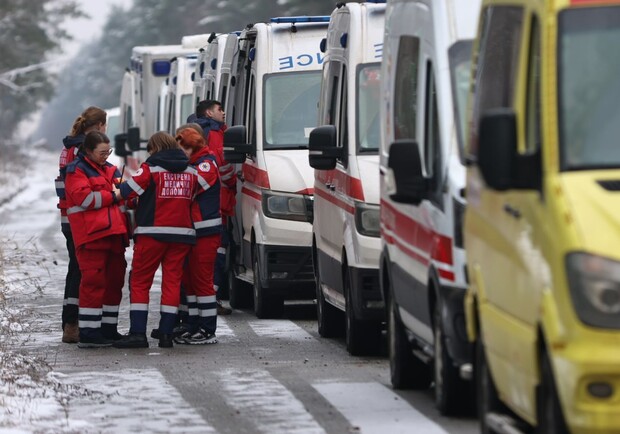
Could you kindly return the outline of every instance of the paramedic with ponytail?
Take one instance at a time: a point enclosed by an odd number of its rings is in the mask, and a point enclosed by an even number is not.
[[[220,244],[220,235],[222,228],[222,221],[220,211],[220,179],[215,155],[208,148],[202,135],[192,128],[186,125],[178,128],[176,139],[190,159],[190,165],[196,169],[198,176],[203,178],[209,184],[210,188],[198,194],[191,208],[193,222],[197,237],[196,244],[191,248],[184,272],[183,281],[186,290],[188,310],[187,329],[184,333],[174,339],[176,343],[194,345],[218,343],[215,335],[217,320],[217,311],[216,292],[214,288],[214,267],[218,248]]]
[[[113,341],[121,337],[117,331],[118,313],[126,269],[125,248],[128,244],[126,220],[115,194],[116,185],[120,180],[120,173],[116,167],[106,161],[111,152],[109,140],[105,134],[92,130],[85,137],[76,159],[66,167],[66,198],[67,212],[81,276],[79,303],[79,337],[78,348],[89,348],[110,346]]]
[[[130,279],[130,327],[129,334],[113,344],[117,348],[145,348],[149,346],[146,334],[149,300],[149,292],[157,269],[162,265],[162,278],[159,331],[159,347],[173,347],[173,330],[180,300],[180,288],[185,258],[196,241],[196,236],[189,208],[197,192],[209,188],[207,183],[196,175],[196,170],[189,166],[188,158],[172,136],[164,132],[157,132],[147,142],[147,151],[150,155],[133,177],[119,186],[118,198],[131,199],[139,196],[136,212],[136,228],[134,232],[134,249]]]
[[[61,230],[66,239],[66,245],[69,258],[68,268],[65,283],[64,296],[62,312],[62,328],[63,332],[62,343],[77,343],[79,339],[78,318],[78,304],[80,280],[81,276],[75,253],[74,243],[66,210],[65,186],[66,168],[77,156],[79,147],[83,142],[86,134],[91,131],[97,131],[105,134],[107,115],[103,109],[92,106],[84,110],[74,122],[70,134],[63,139],[63,147],[59,160],[59,175],[55,181],[57,194],[59,198],[58,207],[61,213]]]

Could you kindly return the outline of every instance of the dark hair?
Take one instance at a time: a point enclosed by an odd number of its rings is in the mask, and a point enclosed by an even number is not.
[[[215,100],[205,100],[201,101],[197,104],[195,113],[197,117],[205,117],[206,110],[210,110],[216,106],[220,106],[222,105],[219,101]]]
[[[152,135],[147,144],[147,150],[150,154],[154,154],[158,152],[163,150],[174,149],[181,149],[175,138],[166,132],[160,131]]]
[[[95,126],[100,123],[105,125],[107,118],[107,113],[102,109],[98,107],[94,106],[90,106],[82,112],[82,114],[76,118],[72,127],[70,134],[72,136],[76,136],[80,134],[84,134],[87,129],[91,127]]]
[[[84,142],[81,144],[80,148],[82,152],[87,151],[93,152],[99,143],[104,143],[109,144],[110,142],[109,138],[104,134],[97,131],[92,131],[86,134]]]

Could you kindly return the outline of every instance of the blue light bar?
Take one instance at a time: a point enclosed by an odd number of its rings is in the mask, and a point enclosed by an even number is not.
[[[369,3],[386,3],[386,0],[365,0]]]
[[[153,62],[152,67],[152,72],[154,76],[166,76],[169,74],[171,67],[170,61],[162,60],[158,61]]]
[[[275,17],[270,20],[273,23],[296,23],[319,22],[329,22],[331,16],[296,16],[292,17]]]

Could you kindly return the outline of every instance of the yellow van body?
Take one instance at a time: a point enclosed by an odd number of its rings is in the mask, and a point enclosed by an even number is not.
[[[573,433],[620,433],[620,48],[620,0],[484,0],[481,10],[478,35],[474,46],[472,82],[469,103],[469,127],[465,230],[469,285],[465,301],[468,338],[477,345],[476,375],[479,379],[482,357],[498,399],[524,422],[533,427],[560,426]],[[513,118],[515,155],[509,168],[508,182],[491,187],[482,167],[491,134],[481,128],[486,115],[495,111],[501,119]],[[545,399],[548,389],[556,396],[561,420],[546,424],[553,398]],[[497,179],[507,172],[497,169]]]

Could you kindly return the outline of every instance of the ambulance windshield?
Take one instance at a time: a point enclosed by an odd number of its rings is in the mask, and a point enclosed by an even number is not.
[[[265,141],[264,150],[285,148],[300,149],[308,147],[310,131],[317,125],[318,117],[318,104],[321,80],[321,70],[316,71],[285,73],[280,73],[268,75],[265,81],[264,92],[264,133]]]
[[[357,81],[358,96],[357,107],[357,126],[358,148],[359,152],[378,152],[380,132],[379,116],[380,98],[380,63],[362,65],[358,68]]]
[[[563,11],[559,16],[558,71],[559,133],[562,170],[583,170],[601,168],[620,167],[620,52],[620,7],[607,7],[577,8]]]

